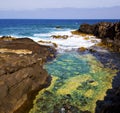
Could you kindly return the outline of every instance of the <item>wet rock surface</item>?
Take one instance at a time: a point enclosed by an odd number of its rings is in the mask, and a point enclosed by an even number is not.
[[[107,22],[103,22],[95,24],[91,25],[87,24],[82,24],[78,30],[78,32],[86,33],[88,34],[92,34],[98,37],[99,38],[101,38],[104,44],[116,51],[119,52],[120,52],[120,22],[113,23]]]
[[[28,113],[29,110],[32,106],[33,99],[34,99],[39,90],[43,89],[43,88],[48,86],[50,84],[51,78],[48,74],[44,68],[43,70],[43,65],[46,61],[50,60],[55,57],[55,49],[49,46],[46,46],[40,45],[36,43],[32,40],[28,38],[24,38],[16,39],[9,37],[5,37],[0,38],[0,51],[2,48],[2,52],[0,52],[0,113]],[[19,50],[19,54],[15,52]],[[32,52],[28,54],[28,51],[30,51]],[[24,53],[20,51],[24,50]],[[8,51],[3,51],[6,49]]]
[[[53,35],[50,37],[57,39],[66,39],[70,36],[66,35]]]

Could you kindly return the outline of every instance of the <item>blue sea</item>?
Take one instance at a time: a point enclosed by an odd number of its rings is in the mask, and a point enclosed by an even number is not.
[[[32,39],[37,42],[39,41],[43,41],[48,42],[43,44],[47,44],[52,42],[57,44],[56,50],[57,48],[58,53],[54,60],[46,63],[43,68],[45,68],[52,77],[51,85],[48,88],[41,90],[34,101],[34,105],[32,109],[31,109],[29,113],[64,113],[63,109],[66,113],[69,106],[69,112],[76,113],[82,113],[82,111],[87,111],[87,110],[93,113],[95,112],[96,102],[98,100],[103,100],[107,89],[111,89],[113,76],[115,76],[117,71],[113,69],[104,67],[104,66],[101,61],[98,60],[94,55],[89,53],[83,54],[76,51],[79,47],[83,47],[88,48],[100,42],[101,40],[93,36],[79,36],[71,34],[71,31],[76,30],[80,27],[80,25],[84,23],[93,24],[100,22],[117,22],[120,20],[55,20],[43,19],[45,20],[37,19],[1,19],[0,22],[0,36],[13,36],[19,38],[28,37]],[[55,35],[67,35],[69,39],[54,39],[52,36]],[[102,56],[109,53],[108,51],[104,50],[103,49],[101,57]],[[120,60],[117,60],[117,62],[120,61]],[[38,42],[41,44],[43,43]]]
[[[39,37],[37,38],[42,37],[43,39],[42,35],[44,34],[45,37],[45,34],[47,38],[48,35],[46,34],[56,31],[62,31],[69,30],[78,29],[81,24],[85,23],[92,24],[97,23],[102,21],[115,22],[119,20],[57,20],[41,19],[0,19],[0,36],[7,35],[19,37],[30,37],[34,38],[35,37]],[[60,29],[56,29],[57,26],[59,26],[62,28]],[[41,35],[38,35],[39,34]]]

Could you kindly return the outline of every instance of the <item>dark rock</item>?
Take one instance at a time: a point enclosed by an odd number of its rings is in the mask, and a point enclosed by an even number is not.
[[[107,92],[107,96],[105,97],[103,101],[97,101],[96,105],[97,103],[96,112],[94,113],[120,113],[120,87],[112,89]]]
[[[105,22],[100,22],[102,23],[98,23],[93,25],[86,24],[82,24],[78,30],[80,32],[86,33],[88,34],[92,34],[98,37],[99,38],[101,38],[104,44],[116,51],[120,52],[120,22],[115,23]]]
[[[56,29],[61,29],[63,27],[59,26],[56,26]]]
[[[93,34],[94,32],[95,26],[93,25],[86,24],[82,24],[78,30],[80,32],[86,33],[89,34]]]
[[[40,90],[46,87],[50,84],[51,78],[46,71],[46,70],[43,69],[43,64],[47,61],[48,57],[52,59],[55,55],[55,51],[54,48],[47,46],[43,46],[36,43],[32,40],[27,38],[18,39],[10,40],[10,37],[8,41],[7,37],[5,37],[0,39],[0,51],[3,50],[0,53],[0,113],[28,113],[30,108],[32,107],[33,101],[33,100],[38,92]],[[53,54],[52,56],[49,54]],[[6,40],[7,38],[7,42]]]
[[[68,37],[68,35],[53,35],[50,37],[57,39],[67,39]]]

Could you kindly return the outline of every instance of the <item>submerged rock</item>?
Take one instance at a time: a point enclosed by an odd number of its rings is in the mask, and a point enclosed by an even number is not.
[[[62,29],[62,27],[61,26],[57,26],[54,28],[58,29]]]
[[[2,52],[0,51],[0,113],[28,113],[29,110],[32,106],[33,98],[34,100],[35,96],[38,92],[40,90],[45,87],[47,87],[50,83],[51,78],[46,71],[46,70],[43,69],[43,65],[47,59],[51,59],[55,57],[54,52],[55,54],[55,52],[54,48],[47,46],[40,45],[36,43],[32,40],[27,38],[17,39],[12,40],[8,41],[4,40],[8,37],[3,37],[5,38],[0,38],[0,50],[2,49]],[[28,53],[25,54],[23,53],[27,51],[21,51],[24,50],[30,51],[32,52],[28,54]],[[19,55],[17,52],[15,51],[19,51]]]
[[[87,50],[87,48],[83,47],[82,47],[78,48],[79,53],[80,52],[83,52]]]
[[[53,35],[50,37],[57,39],[66,39],[70,36],[66,35]]]

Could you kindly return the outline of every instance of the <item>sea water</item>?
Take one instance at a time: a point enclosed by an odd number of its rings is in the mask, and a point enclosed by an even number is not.
[[[14,36],[19,37],[30,37],[34,39],[34,38],[38,38],[39,41],[39,38],[49,38],[49,36],[55,32],[67,31],[71,30],[78,29],[81,24],[85,23],[92,24],[103,21],[114,22],[119,21],[117,20],[68,20],[70,19],[62,20],[57,20],[53,19],[55,20],[45,19],[0,19],[0,34],[1,36],[6,35]],[[60,27],[62,29],[56,29],[56,27]]]

